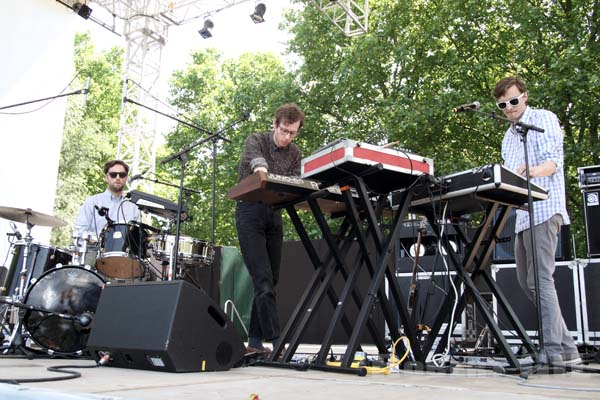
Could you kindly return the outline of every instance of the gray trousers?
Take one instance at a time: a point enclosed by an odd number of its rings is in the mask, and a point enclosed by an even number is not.
[[[543,330],[544,347],[549,356],[555,356],[566,353],[572,354],[577,352],[577,348],[572,337],[569,332],[564,321],[559,304],[553,276],[555,269],[555,254],[557,245],[559,228],[562,224],[562,217],[559,213],[548,220],[534,227],[538,262],[539,288]],[[518,282],[530,300],[535,304],[535,289],[533,267],[533,260],[531,248],[531,230],[528,229],[517,234],[515,245],[515,258]]]

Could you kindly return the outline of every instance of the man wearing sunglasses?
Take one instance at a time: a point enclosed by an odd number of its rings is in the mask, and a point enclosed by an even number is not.
[[[555,254],[561,225],[570,223],[566,207],[563,148],[563,135],[557,116],[548,110],[535,109],[528,106],[528,94],[525,83],[517,77],[508,77],[496,83],[492,93],[496,100],[496,105],[513,124],[506,132],[503,139],[501,151],[505,166],[523,176],[526,174],[524,149],[521,134],[517,131],[515,123],[520,122],[542,128],[544,132],[529,130],[527,136],[529,167],[529,174],[532,182],[548,190],[549,199],[534,202],[534,223],[539,281],[539,293],[541,308],[545,354],[540,354],[540,362],[558,365],[580,363],[581,359],[573,339],[567,328],[561,313],[553,277],[555,269]],[[517,276],[519,284],[529,299],[535,303],[535,289],[532,256],[530,223],[528,211],[518,210],[515,226],[515,256]]]
[[[126,223],[132,220],[140,221],[140,213],[137,205],[131,202],[125,201],[124,190],[128,179],[129,167],[124,161],[118,160],[110,160],[105,163],[103,169],[104,175],[104,179],[107,184],[107,189],[103,192],[87,198],[81,207],[75,223],[81,238],[91,234],[92,240],[96,242],[109,218],[113,222]]]
[[[274,210],[272,206],[265,204],[237,201],[236,206],[236,224],[241,252],[247,269],[253,281],[254,293],[249,330],[248,352],[263,353],[270,352],[263,347],[263,340],[275,342],[281,334],[275,297],[275,289],[279,276],[283,239],[283,232],[281,210]],[[294,104],[285,104],[276,109],[271,132],[251,134],[245,141],[242,158],[240,162],[238,182],[250,175],[259,171],[267,172],[285,176],[300,176],[301,154],[299,148],[293,142],[302,126],[305,114]]]

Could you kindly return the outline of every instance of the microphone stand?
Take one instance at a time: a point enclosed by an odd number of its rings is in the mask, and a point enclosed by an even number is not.
[[[184,183],[185,170],[187,162],[188,153],[196,147],[210,140],[213,140],[213,163],[212,186],[213,191],[211,208],[212,212],[211,237],[211,245],[214,244],[215,230],[215,209],[216,199],[215,195],[216,185],[216,141],[221,140],[227,142],[232,142],[220,134],[248,118],[244,116],[239,120],[214,133],[168,114],[152,108],[131,99],[124,97],[122,101],[131,103],[147,109],[196,130],[209,136],[200,139],[186,146],[179,151],[168,156],[160,161],[162,165],[176,159],[180,161],[180,178],[176,227],[176,233],[168,276],[168,280],[173,279],[173,275],[177,264],[180,234],[180,227],[182,207],[182,198]]]
[[[166,186],[177,188],[179,189],[179,185],[176,185],[168,182],[162,181],[159,179],[154,178],[140,177],[138,179],[152,182]],[[189,192],[198,194],[202,194],[202,192],[201,191],[185,187],[181,189],[185,192]]]
[[[549,361],[545,352],[543,336],[543,324],[541,308],[541,302],[539,290],[540,287],[537,255],[534,219],[534,209],[531,185],[531,181],[529,163],[529,157],[527,143],[528,131],[533,130],[539,132],[545,132],[543,128],[521,122],[514,122],[507,118],[499,116],[495,113],[488,113],[475,109],[468,109],[464,111],[475,112],[494,119],[511,123],[519,134],[523,143],[527,189],[528,209],[528,213],[531,233],[530,238],[530,243],[532,251],[532,262],[534,277],[534,282],[538,331],[538,353],[535,361],[544,364]]]
[[[74,95],[84,94],[84,95],[89,93],[89,89],[88,88],[84,88],[79,90],[54,96],[39,99],[23,102],[10,105],[6,106],[0,107],[0,110],[2,110],[16,107],[31,104],[48,100],[52,100],[63,97]]]

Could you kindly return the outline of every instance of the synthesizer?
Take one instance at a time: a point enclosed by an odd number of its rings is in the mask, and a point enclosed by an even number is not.
[[[270,173],[266,173],[261,171],[248,176],[243,179],[237,184],[229,190],[228,195],[229,199],[269,204],[278,204],[292,201],[320,190],[320,185],[318,181],[291,176],[284,176]],[[335,191],[332,187],[329,191]]]
[[[310,156],[303,159],[301,167],[302,173],[302,178],[316,179],[328,184],[339,183],[349,177],[356,175],[361,176],[368,188],[377,193],[387,194],[392,191],[407,187],[415,181],[420,176],[433,174],[433,160],[402,150],[392,149],[363,143],[348,139],[336,141],[320,149]],[[379,170],[371,171],[370,168],[378,164],[382,165]],[[370,174],[364,175],[369,170]]]
[[[171,201],[158,196],[136,190],[131,190],[126,196],[132,202],[136,204],[141,211],[145,211],[168,219],[176,219],[178,206],[177,203]],[[187,218],[187,209],[184,204],[181,218],[186,221]]]
[[[447,211],[456,214],[461,214],[484,210],[485,203],[492,202],[502,203],[517,206],[524,206],[528,200],[527,179],[511,171],[500,164],[490,164],[430,180],[428,184],[419,185],[413,189],[413,196],[410,207],[415,210],[424,207],[431,207],[434,203],[447,202]],[[532,200],[544,200],[548,198],[547,190],[531,182]]]

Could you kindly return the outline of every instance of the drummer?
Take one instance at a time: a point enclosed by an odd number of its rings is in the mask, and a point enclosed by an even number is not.
[[[128,164],[121,160],[110,160],[105,163],[103,168],[104,178],[107,184],[107,188],[104,192],[96,194],[87,198],[81,207],[75,223],[76,227],[81,238],[89,237],[92,241],[97,241],[103,229],[108,222],[121,223],[127,223],[133,220],[140,221],[140,212],[136,204],[130,202],[125,198],[124,193],[125,186],[128,180],[129,168]]]

